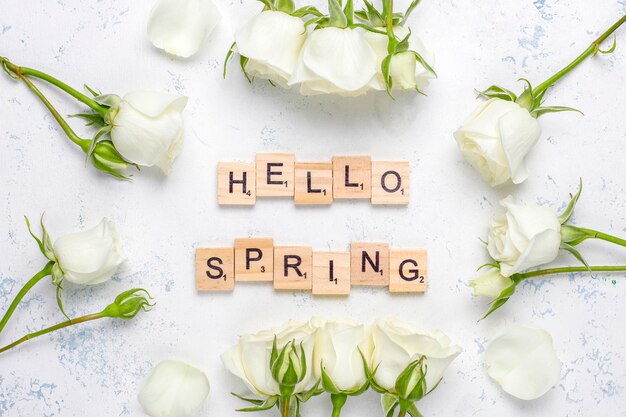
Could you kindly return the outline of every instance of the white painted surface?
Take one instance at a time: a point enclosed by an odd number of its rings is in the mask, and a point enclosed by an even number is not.
[[[443,384],[419,405],[424,416],[626,416],[626,321],[623,314],[626,284],[624,275],[563,277],[526,283],[506,306],[487,321],[475,323],[487,308],[484,300],[474,300],[467,285],[476,267],[488,259],[478,237],[484,236],[489,218],[498,212],[497,202],[511,192],[526,202],[562,209],[581,176],[586,187],[574,219],[577,224],[626,235],[626,187],[624,98],[626,94],[626,30],[620,31],[616,54],[588,61],[550,93],[547,103],[581,108],[586,117],[571,113],[542,117],[543,136],[529,160],[532,176],[521,187],[493,190],[484,184],[458,153],[450,134],[476,105],[473,90],[496,83],[520,90],[519,76],[538,83],[568,62],[626,10],[625,0],[598,3],[581,0],[496,1],[424,1],[410,21],[413,28],[436,51],[439,77],[428,89],[429,98],[406,93],[393,101],[381,94],[354,99],[323,97],[306,98],[259,82],[249,86],[233,62],[226,80],[221,77],[223,59],[234,31],[259,9],[257,2],[217,2],[225,17],[202,53],[188,61],[170,59],[151,47],[144,32],[151,1],[34,1],[0,3],[0,51],[18,64],[39,68],[80,87],[84,82],[105,92],[123,93],[134,89],[160,89],[189,95],[186,145],[169,179],[147,168],[132,183],[118,182],[83,166],[83,158],[25,86],[0,73],[0,304],[3,309],[22,284],[45,264],[21,217],[26,214],[35,219],[43,210],[53,237],[92,225],[107,215],[119,225],[129,260],[115,281],[95,288],[66,287],[65,300],[70,313],[78,315],[99,310],[124,289],[143,285],[157,298],[157,309],[130,322],[103,321],[46,336],[0,356],[0,416],[98,416],[143,415],[135,397],[146,370],[164,358],[180,358],[205,369],[214,389],[200,415],[229,416],[242,404],[228,393],[243,386],[223,369],[218,355],[237,340],[235,335],[277,325],[289,318],[306,319],[312,315],[351,316],[366,323],[384,315],[396,315],[422,328],[441,328],[467,350],[449,368]],[[381,289],[355,289],[347,300],[315,298],[303,293],[275,293],[269,285],[240,285],[233,294],[199,294],[195,292],[193,252],[196,245],[231,245],[236,236],[272,236],[278,244],[309,244],[318,249],[344,250],[352,240],[386,241],[397,247],[423,246],[429,248],[430,289],[426,295],[392,297]],[[256,151],[294,151],[300,160],[329,160],[334,153],[371,153],[375,159],[409,158],[412,169],[410,207],[373,207],[365,202],[338,202],[327,208],[295,208],[290,200],[260,200],[254,208],[217,208],[215,168],[218,160],[253,160]],[[481,360],[485,342],[509,322],[537,325],[551,332],[564,367],[560,384],[536,402],[520,402],[504,394],[487,376]],[[1,344],[62,319],[54,303],[54,289],[48,281],[40,283],[27,297],[1,339]],[[592,241],[581,248],[592,264],[624,262],[624,251]],[[380,415],[377,394],[369,393],[347,405],[344,416]],[[330,415],[328,397],[319,397],[305,407],[305,416]],[[64,115],[82,108],[44,88]],[[570,256],[561,255],[557,264],[576,264]],[[73,120],[79,131],[92,134]]]

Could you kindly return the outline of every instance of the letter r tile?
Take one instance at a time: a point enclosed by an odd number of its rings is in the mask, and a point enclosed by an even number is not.
[[[312,247],[304,246],[282,246],[274,248],[274,289],[279,290],[312,290]]]

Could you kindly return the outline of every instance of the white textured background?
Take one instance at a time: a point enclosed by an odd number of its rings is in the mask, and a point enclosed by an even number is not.
[[[0,356],[0,416],[98,416],[143,415],[135,397],[145,373],[162,358],[183,358],[206,371],[214,388],[200,415],[232,416],[241,404],[227,393],[243,386],[222,368],[218,355],[236,341],[236,335],[279,324],[289,318],[308,319],[311,315],[350,316],[365,322],[392,314],[423,328],[441,328],[466,350],[450,367],[442,385],[419,405],[424,416],[626,416],[626,360],[625,277],[573,275],[525,283],[511,301],[489,320],[476,324],[486,307],[484,300],[474,300],[467,284],[487,255],[477,237],[484,236],[489,218],[499,211],[497,202],[511,192],[524,201],[562,209],[582,175],[586,187],[574,219],[575,223],[617,234],[626,235],[626,104],[626,28],[621,28],[616,54],[590,60],[551,91],[547,103],[581,108],[586,117],[571,113],[542,117],[543,136],[528,161],[533,175],[521,187],[493,190],[484,184],[458,153],[450,133],[476,105],[473,90],[497,83],[519,91],[518,77],[527,77],[536,84],[568,62],[626,11],[626,0],[424,1],[411,19],[411,26],[435,51],[439,78],[428,88],[429,98],[408,94],[391,101],[382,93],[355,99],[301,97],[259,82],[249,86],[234,62],[226,81],[221,78],[222,63],[234,30],[259,10],[258,2],[217,0],[224,19],[202,52],[189,61],[174,60],[151,48],[145,32],[151,1],[1,1],[0,6],[0,52],[19,64],[43,69],[80,88],[84,82],[105,92],[123,93],[135,89],[159,89],[189,95],[186,145],[169,179],[147,168],[132,183],[116,181],[82,165],[83,157],[25,86],[0,73],[0,306],[2,311],[24,282],[45,264],[21,217],[26,214],[35,220],[44,209],[52,236],[91,226],[107,215],[118,224],[130,260],[113,282],[94,288],[66,287],[65,300],[72,315],[98,311],[124,289],[142,285],[151,290],[159,305],[153,311],[128,322],[101,321],[46,336]],[[240,285],[233,294],[197,294],[194,287],[194,248],[200,244],[231,245],[235,236],[273,236],[277,244],[311,244],[314,248],[344,250],[352,240],[387,241],[398,247],[424,246],[429,249],[430,289],[425,296],[391,296],[383,290],[355,289],[348,299],[320,299],[305,293],[275,293],[269,285]],[[405,207],[373,207],[365,202],[338,202],[327,208],[294,208],[291,200],[259,200],[255,208],[219,208],[216,203],[216,161],[221,160],[253,160],[256,151],[294,151],[300,160],[329,160],[334,153],[371,153],[374,158],[409,158],[412,166],[411,205]],[[520,402],[502,392],[487,376],[482,363],[485,343],[511,322],[536,325],[551,332],[564,369],[559,384],[540,400]],[[49,280],[43,281],[26,298],[0,339],[2,346],[25,333],[61,320]],[[601,242],[588,242],[581,248],[592,264],[625,262],[624,252]],[[344,416],[379,416],[377,394],[369,393],[346,406]],[[305,416],[329,415],[328,398],[323,396],[306,405]],[[66,115],[82,108],[47,88],[46,92]],[[556,263],[576,264],[563,254]],[[93,133],[74,122],[85,135]]]

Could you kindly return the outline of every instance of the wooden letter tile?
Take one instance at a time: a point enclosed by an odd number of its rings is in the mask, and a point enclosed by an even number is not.
[[[332,187],[332,163],[295,163],[295,204],[300,205],[326,205],[331,204],[333,200]]]
[[[235,277],[234,258],[234,248],[196,248],[196,289],[199,291],[232,291],[234,288]]]
[[[338,199],[367,199],[371,198],[371,191],[372,165],[370,156],[334,156],[332,160],[333,168],[333,198]]]
[[[236,281],[269,282],[273,281],[273,239],[269,238],[241,238],[235,240],[235,277]]]
[[[312,290],[314,295],[348,295],[351,289],[350,274],[350,252],[313,252],[313,286]]]
[[[294,178],[295,158],[294,154],[288,153],[260,153],[256,155],[256,188],[257,196],[262,197],[288,197],[294,195]]]
[[[405,205],[409,203],[409,161],[393,161],[389,162],[379,161],[372,161],[372,204],[379,205],[385,204],[394,205]]]
[[[389,291],[393,293],[403,293],[424,292],[427,288],[427,252],[423,249],[417,249],[413,250],[390,250],[390,274]]]
[[[256,203],[255,170],[254,164],[237,162],[218,162],[218,204],[223,205],[253,205]]]
[[[277,290],[312,290],[312,248],[304,246],[284,246],[274,248],[274,288]]]
[[[388,244],[376,243],[351,243],[351,285],[386,286],[389,284],[389,248]]]

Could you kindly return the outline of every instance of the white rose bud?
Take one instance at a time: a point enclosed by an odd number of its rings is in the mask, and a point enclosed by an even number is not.
[[[141,166],[158,166],[166,175],[170,172],[173,161],[180,152],[183,146],[183,130],[184,125],[182,113],[187,103],[187,97],[158,92],[139,91],[126,94],[123,99],[115,98],[107,98],[113,104],[110,111],[111,139],[117,150],[126,160]]]
[[[311,364],[312,360],[316,329],[308,323],[304,324],[291,321],[279,328],[266,330],[256,334],[240,336],[238,344],[223,354],[221,358],[226,368],[232,373],[242,379],[251,391],[261,397],[269,397],[281,394],[278,384],[272,375],[270,364],[273,343],[276,337],[277,347],[279,351],[288,343],[293,342],[299,349],[301,344],[304,350],[307,364]],[[294,393],[301,393],[312,387],[315,382],[312,375],[311,366],[307,366],[306,374],[300,382],[295,386]]]
[[[84,231],[63,236],[57,239],[53,246],[53,251],[63,275],[64,279],[76,284],[91,285],[99,284],[108,281],[126,259],[123,253],[120,240],[113,222],[104,218],[98,225],[93,228]]]
[[[312,321],[315,327],[319,327],[316,337],[313,361],[313,367],[316,379],[320,379],[322,375],[322,368],[336,387],[343,392],[354,392],[362,388],[367,381],[366,366],[369,362],[373,348],[369,326],[358,324],[350,320],[332,321],[324,321],[315,317]]]
[[[528,178],[528,172],[525,162],[525,157],[537,142],[540,136],[541,130],[538,121],[531,115],[527,109],[514,102],[493,98],[481,104],[454,134],[456,140],[461,151],[466,159],[481,175],[484,180],[492,186],[500,185],[510,180],[517,185]]]
[[[166,360],[154,367],[148,376],[138,396],[138,400],[148,415],[152,417],[190,417],[196,414],[209,394],[210,386],[206,374],[200,370],[180,361]]]
[[[498,268],[491,268],[478,278],[470,282],[470,286],[474,289],[474,296],[483,296],[492,298],[496,298],[506,289],[516,285],[514,281],[508,277],[503,276]]]
[[[487,243],[488,250],[492,258],[500,263],[500,269],[503,276],[507,277],[533,267],[551,262],[557,257],[561,243],[560,221],[556,213],[547,207],[537,206],[522,206],[514,203],[514,199],[510,196],[500,202],[507,210],[504,216],[491,221]]]
[[[373,326],[372,331],[374,347],[371,366],[378,369],[374,375],[374,380],[377,385],[389,391],[394,391],[396,380],[404,372],[408,365],[424,356],[427,369],[425,380],[426,384],[426,392],[431,391],[439,383],[446,369],[450,364],[463,350],[457,345],[452,345],[450,339],[440,331],[435,331],[427,333],[418,331],[405,324],[393,319],[384,319],[376,322]]]
[[[393,85],[392,90],[413,90],[417,88],[421,91],[429,85],[431,79],[435,78],[435,75],[418,62],[412,52],[406,51],[393,56],[390,65],[390,74]],[[377,90],[386,91],[386,86],[382,70],[382,62],[388,54],[388,44],[389,40],[387,34],[380,34],[366,31],[364,35],[366,39],[373,49],[377,57],[377,83],[372,88]],[[427,63],[432,64],[434,59],[433,55],[413,31],[409,38],[409,50],[419,53]],[[395,26],[393,30],[396,37],[402,40],[409,34],[409,29],[402,26]]]
[[[148,26],[149,39],[154,46],[170,54],[185,58],[189,57],[197,53],[202,45],[217,25],[221,19],[220,13],[212,0],[159,0],[152,9]]]
[[[286,88],[287,84],[293,73],[301,50],[307,36],[303,20],[280,11],[266,10],[257,15],[244,27],[235,34],[236,48],[237,52],[248,59],[245,69],[246,73],[253,77],[268,79]]]
[[[355,96],[363,94],[377,82],[376,75],[378,69],[376,54],[365,38],[363,30],[358,28],[352,29],[348,28],[326,27],[312,32],[308,37],[303,47],[294,73],[288,85],[301,84],[301,93],[307,95],[331,93],[348,96]]]

